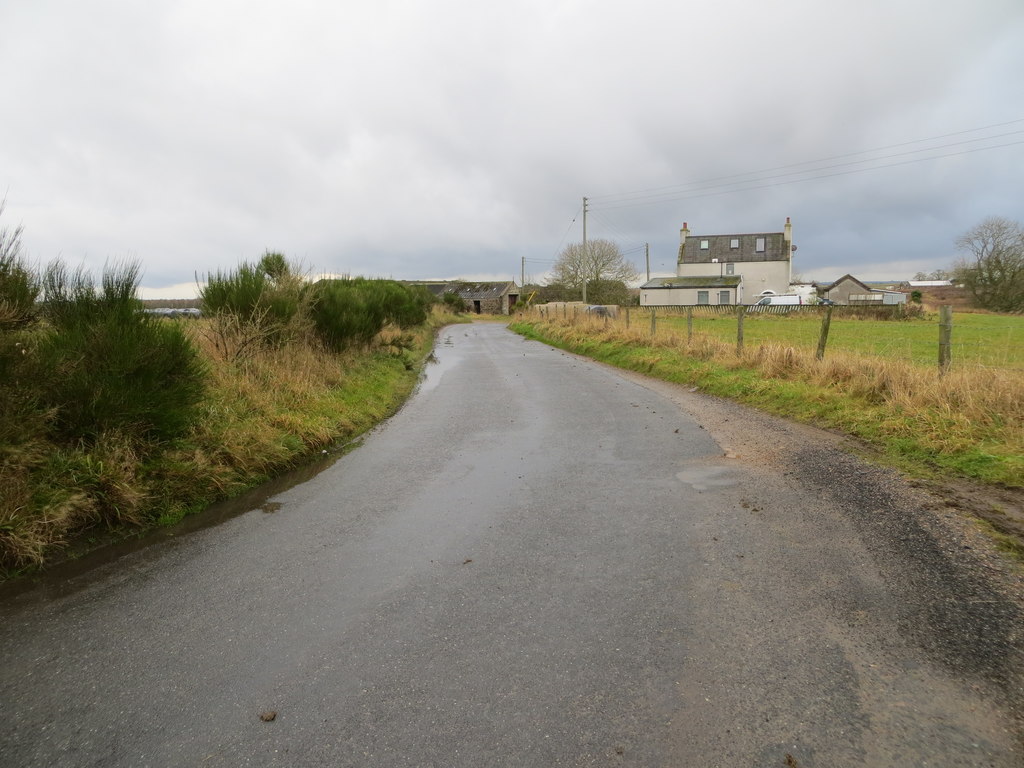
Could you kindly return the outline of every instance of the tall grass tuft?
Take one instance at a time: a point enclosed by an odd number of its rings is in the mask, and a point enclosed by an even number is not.
[[[58,440],[95,442],[105,431],[114,430],[139,439],[169,439],[181,434],[190,424],[204,392],[206,367],[179,325],[141,312],[141,304],[135,297],[139,279],[138,264],[115,265],[104,270],[101,290],[97,290],[90,276],[81,269],[71,272],[59,261],[46,271],[43,280],[47,326],[33,351],[32,364],[38,375],[32,379],[40,406],[53,411],[51,429]]]
[[[29,324],[35,319],[36,303],[40,290],[39,280],[35,272],[28,267],[21,255],[21,237],[23,229],[20,225],[12,229],[5,227],[0,228],[0,331],[22,327]],[[2,216],[6,200],[0,200],[0,216]]]

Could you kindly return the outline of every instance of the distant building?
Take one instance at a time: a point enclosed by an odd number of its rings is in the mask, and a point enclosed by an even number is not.
[[[819,288],[819,297],[833,301],[836,305],[852,305],[871,306],[901,304],[906,302],[907,297],[904,292],[874,289],[851,275],[847,274],[837,280],[833,283]]]
[[[424,287],[439,299],[446,293],[453,293],[461,297],[471,311],[477,314],[511,314],[512,307],[519,301],[519,289],[514,281],[486,282],[456,281],[407,281],[407,284]]]
[[[652,279],[640,287],[640,305],[665,305],[754,303],[763,294],[787,294],[789,290],[792,272],[791,263],[793,250],[791,220],[787,217],[783,232],[704,235],[691,236],[687,222],[681,228],[676,277]]]
[[[913,289],[927,288],[946,287],[952,286],[952,282],[948,280],[911,280],[903,283],[901,287]]]

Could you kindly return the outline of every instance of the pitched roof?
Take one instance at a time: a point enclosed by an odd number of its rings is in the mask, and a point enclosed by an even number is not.
[[[712,288],[716,287],[727,288],[734,288],[740,285],[742,277],[736,274],[735,276],[705,276],[667,277],[655,278],[642,285],[640,289],[675,288]]]
[[[512,281],[504,281],[502,282],[453,282],[451,290],[459,294],[461,298],[468,300],[482,300],[499,298],[516,290],[516,284]]]
[[[514,293],[518,288],[514,281],[484,282],[473,282],[457,281],[405,281],[410,285],[423,287],[434,295],[440,297],[446,293],[455,293],[465,300],[483,300],[500,298],[508,293]]]
[[[851,274],[846,274],[831,284],[820,288],[819,291],[830,291],[842,282],[849,280],[861,287],[867,293],[873,292],[871,288],[855,278]]]

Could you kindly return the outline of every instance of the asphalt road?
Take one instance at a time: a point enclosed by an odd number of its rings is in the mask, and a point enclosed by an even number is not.
[[[426,381],[405,409],[351,452],[299,486],[246,497],[247,510],[221,508],[216,523],[0,596],[0,766],[560,766],[1019,766],[1024,764],[1020,715],[1024,624],[1014,576],[960,518],[890,475],[850,457],[837,437],[781,422],[694,393],[643,381],[518,338],[499,325],[477,324],[443,330]]]

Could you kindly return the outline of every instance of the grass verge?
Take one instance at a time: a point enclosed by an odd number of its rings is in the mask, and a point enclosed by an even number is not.
[[[328,353],[319,345],[295,343],[228,362],[219,355],[205,320],[189,323],[189,332],[209,366],[208,390],[195,423],[182,438],[169,442],[145,442],[112,429],[88,444],[53,446],[39,436],[0,448],[0,578],[10,578],[106,542],[135,535],[159,525],[171,524],[219,499],[229,498],[334,447],[347,443],[394,413],[414,390],[438,328],[458,318],[435,312],[424,326],[407,330],[385,329],[370,347]]]
[[[524,336],[630,370],[675,383],[698,386],[702,391],[736,400],[796,420],[838,430],[860,438],[879,450],[886,461],[915,475],[933,478],[952,475],[1016,490],[1024,487],[1024,385],[1018,372],[987,369],[955,371],[941,377],[933,370],[900,361],[881,360],[853,353],[833,353],[822,362],[815,359],[813,353],[778,344],[747,345],[740,355],[735,346],[705,334],[696,334],[689,343],[684,335],[661,333],[653,340],[641,328],[625,329],[595,321],[547,320],[518,320],[509,327]]]

